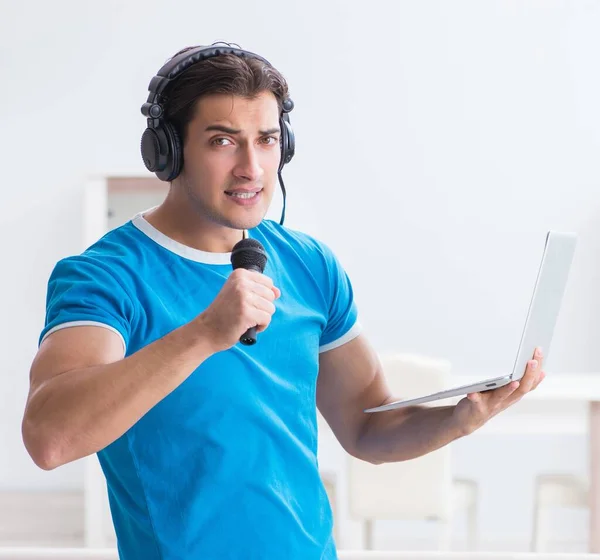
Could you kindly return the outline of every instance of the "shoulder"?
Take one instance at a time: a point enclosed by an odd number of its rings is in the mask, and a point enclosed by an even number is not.
[[[135,269],[136,254],[139,249],[139,239],[130,222],[109,232],[79,254],[67,256],[59,260],[54,267],[50,280],[88,280],[99,284],[103,282],[118,285],[124,284],[131,270]]]
[[[264,238],[265,242],[273,247],[278,255],[290,258],[295,256],[305,260],[321,262],[328,264],[332,264],[335,260],[335,255],[331,249],[327,244],[313,236],[303,232],[285,227],[271,220],[264,220],[256,230],[256,233]]]
[[[112,262],[116,263],[134,260],[139,255],[141,246],[143,245],[145,236],[134,226],[132,220],[108,232],[83,252],[80,256],[90,259],[101,259],[107,262]]]

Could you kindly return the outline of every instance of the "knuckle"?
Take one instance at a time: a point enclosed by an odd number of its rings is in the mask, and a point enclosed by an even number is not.
[[[246,299],[242,301],[241,308],[241,312],[243,316],[247,318],[251,316],[254,308],[250,302]]]
[[[230,282],[234,285],[233,286],[239,287],[239,286],[244,284],[246,280],[244,276],[236,274],[234,277],[233,274],[230,278]]]
[[[241,301],[245,301],[246,299],[247,289],[246,289],[244,284],[240,282],[241,283],[236,283],[235,287],[234,288],[235,292]]]
[[[265,300],[266,298],[269,302],[273,302],[275,299],[275,294],[270,290],[266,290],[265,293]]]

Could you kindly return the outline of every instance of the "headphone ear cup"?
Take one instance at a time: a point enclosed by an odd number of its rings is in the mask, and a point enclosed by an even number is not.
[[[144,164],[149,171],[156,173],[162,172],[168,164],[168,147],[166,137],[162,127],[153,128],[147,127],[142,135],[141,142],[141,153]]]
[[[165,123],[164,128],[170,149],[170,154],[169,163],[164,173],[164,178],[160,176],[158,177],[164,181],[172,181],[180,174],[183,163],[183,148],[180,137],[176,129],[169,123]]]
[[[159,179],[163,181],[171,181],[177,177],[181,170],[183,157],[181,144],[179,136],[176,130],[168,123],[163,123],[155,128],[147,127],[142,136],[141,143],[141,150],[142,158],[146,167],[149,171],[154,172]]]
[[[294,155],[295,151],[295,136],[289,120],[289,116],[285,114],[280,118],[281,140],[281,157],[279,171],[281,171],[284,165],[290,162]]]

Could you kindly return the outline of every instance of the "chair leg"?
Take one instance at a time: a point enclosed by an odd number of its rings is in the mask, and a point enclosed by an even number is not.
[[[477,509],[475,504],[472,504],[468,510],[468,514],[467,521],[468,525],[467,529],[468,533],[467,538],[467,546],[470,551],[475,551],[477,548]]]
[[[467,550],[473,551],[477,549],[477,542],[478,538],[477,529],[477,522],[478,488],[477,484],[474,480],[466,479],[453,479],[454,490],[460,492],[459,499],[460,508],[464,511],[466,519],[467,531],[466,546]]]
[[[106,489],[104,481],[104,477],[96,455],[85,457],[84,521],[84,535],[85,547],[92,548],[98,548],[106,546],[105,542],[104,503]]]
[[[439,521],[440,529],[440,536],[439,540],[438,545],[439,550],[446,551],[450,551],[452,548],[452,526],[450,521]]]
[[[373,527],[373,520],[366,520],[364,523],[364,542],[366,550],[374,550]]]
[[[541,552],[543,547],[542,538],[540,531],[541,516],[539,494],[539,489],[535,488],[535,493],[533,511],[532,537],[531,544],[531,552]]]

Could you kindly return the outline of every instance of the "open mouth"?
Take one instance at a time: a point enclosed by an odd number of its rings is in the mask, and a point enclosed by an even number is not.
[[[257,190],[247,191],[242,190],[230,191],[225,191],[225,194],[230,197],[241,201],[244,200],[252,200],[258,197],[262,191],[262,188]]]
[[[226,192],[227,195],[235,198],[246,199],[251,199],[256,197],[260,192],[261,191],[253,192],[244,192],[246,193],[238,192]]]
[[[262,197],[262,188],[258,189],[255,188],[250,190],[237,189],[233,191],[224,191],[232,203],[240,207],[253,208],[260,204]]]

